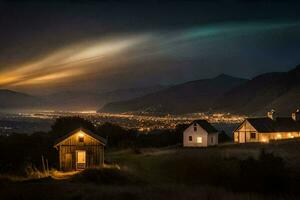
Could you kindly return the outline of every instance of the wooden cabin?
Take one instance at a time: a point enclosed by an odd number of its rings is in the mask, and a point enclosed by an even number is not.
[[[213,146],[218,144],[218,132],[210,123],[205,120],[194,120],[184,132],[183,135],[183,146],[186,147],[202,147]]]
[[[275,111],[268,112],[267,117],[251,118],[246,118],[237,128],[234,132],[234,141],[237,143],[263,142],[268,142],[272,140],[276,140],[289,139],[300,137],[300,113],[298,109],[291,117],[277,117]]]
[[[60,170],[67,171],[78,170],[82,170],[86,168],[101,167],[104,163],[104,147],[106,144],[106,140],[103,138],[83,128],[80,128],[75,130],[61,138],[55,143],[54,148],[58,149],[59,155],[59,166]]]

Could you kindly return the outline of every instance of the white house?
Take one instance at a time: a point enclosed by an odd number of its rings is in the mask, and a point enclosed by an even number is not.
[[[218,132],[210,123],[205,120],[194,120],[189,126],[183,133],[183,146],[186,147],[204,147],[216,145],[218,144]]]

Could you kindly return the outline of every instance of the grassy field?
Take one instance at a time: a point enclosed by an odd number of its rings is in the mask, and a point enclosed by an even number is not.
[[[0,191],[1,199],[121,199],[226,199],[299,199],[299,195],[296,191],[299,184],[300,170],[300,140],[292,141],[283,141],[267,144],[224,145],[217,147],[197,149],[186,149],[179,147],[136,149],[111,149],[106,152],[107,167],[103,169],[86,170],[80,173],[63,175],[52,172],[52,177],[19,179],[11,179],[5,175],[0,178]],[[262,148],[267,155],[260,161],[253,161],[261,159]],[[287,177],[287,185],[275,185],[284,181]],[[284,168],[279,168],[277,163],[284,163]],[[255,183],[259,188],[250,187]],[[246,168],[241,167],[246,163]],[[246,174],[242,171],[246,169]]]

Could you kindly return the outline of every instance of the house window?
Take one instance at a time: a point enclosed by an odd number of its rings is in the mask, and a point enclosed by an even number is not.
[[[255,132],[251,132],[250,135],[250,139],[256,139],[256,133]]]
[[[211,138],[211,143],[215,142],[214,141],[214,138],[212,136]]]
[[[84,136],[79,136],[78,139],[79,142],[82,143],[84,142]]]
[[[194,132],[198,131],[197,130],[197,126],[195,124],[194,126]]]
[[[197,143],[202,143],[202,137],[197,137]]]
[[[192,141],[192,136],[189,136],[189,141]]]

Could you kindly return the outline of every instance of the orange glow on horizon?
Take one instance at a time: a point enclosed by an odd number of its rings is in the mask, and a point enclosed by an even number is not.
[[[0,71],[0,86],[18,86],[40,84],[47,84],[59,81],[64,81],[71,80],[85,74],[91,73],[97,70],[109,67],[108,63],[112,61],[116,63],[117,59],[111,59],[115,56],[126,52],[126,50],[139,44],[148,39],[147,35],[134,36],[136,37],[130,36],[117,38],[104,41],[95,41],[87,43],[82,43],[69,46],[58,50],[34,62],[25,64]],[[98,63],[93,65],[90,63]],[[99,65],[98,62],[102,62]]]

